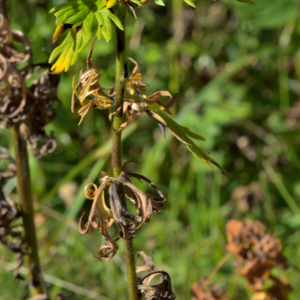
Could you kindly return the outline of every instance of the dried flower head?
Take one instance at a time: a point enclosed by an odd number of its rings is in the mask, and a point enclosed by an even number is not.
[[[225,297],[222,290],[219,286],[209,283],[208,283],[206,278],[200,278],[200,280],[193,285],[191,289],[192,299],[195,300],[229,300],[226,296]]]
[[[243,268],[241,271],[241,275],[245,277],[252,286],[254,290],[259,291],[263,290],[263,284],[271,275],[270,271],[274,267],[281,269],[285,269],[287,265],[286,261],[281,252],[281,243],[279,239],[276,239],[275,234],[267,233],[265,227],[260,221],[248,222],[243,223],[243,222],[235,220],[231,220],[226,224],[227,240],[228,238],[227,250],[236,256],[236,264],[243,264]]]
[[[100,261],[106,261],[112,258],[116,253],[118,246],[114,240],[109,236],[108,229],[114,222],[119,227],[120,233],[117,239],[122,238],[129,239],[134,237],[136,230],[140,228],[149,218],[151,213],[161,211],[166,200],[162,193],[157,188],[148,178],[138,174],[128,172],[124,169],[130,161],[124,163],[122,171],[118,177],[114,178],[103,172],[104,177],[100,179],[101,184],[99,188],[94,184],[89,184],[85,189],[86,198],[93,200],[92,208],[86,225],[83,220],[84,214],[80,217],[79,230],[81,234],[88,234],[93,232],[94,228],[99,229],[107,244],[101,246],[98,252]],[[152,198],[131,183],[130,176],[148,182],[158,195],[158,198]],[[123,186],[125,195],[135,206],[138,215],[133,215],[127,211],[123,201],[119,195],[119,185]],[[110,208],[106,205],[104,190],[109,187],[109,198]]]
[[[141,251],[137,254],[143,257],[145,264],[136,267],[136,273],[145,272],[150,272],[145,276],[141,279],[139,279],[139,283],[138,288],[141,293],[142,293],[146,300],[158,300],[169,299],[171,300],[176,298],[172,291],[171,280],[169,274],[155,265],[151,258],[151,256],[147,256],[144,251]],[[153,283],[156,281],[157,283]],[[158,278],[158,282],[157,281]]]
[[[43,127],[50,122],[55,117],[58,102],[56,94],[56,90],[58,83],[58,77],[55,78],[46,71],[43,72],[38,79],[32,82],[28,89],[25,84],[25,79],[30,79],[31,75],[29,72],[33,67],[48,67],[48,64],[33,65],[30,44],[28,38],[21,31],[14,31],[10,29],[7,19],[0,13],[0,110],[0,121],[2,126],[6,128],[10,127],[17,123],[20,124],[20,130],[23,138],[27,140],[30,147],[34,155],[40,157],[52,152],[55,149],[56,145],[53,135],[47,136]],[[16,42],[24,45],[25,49],[23,52],[18,52],[15,48],[12,42]],[[25,64],[24,68],[20,69],[20,64]]]
[[[87,60],[87,71],[81,71],[79,77],[79,81],[77,85],[75,85],[75,75],[73,78],[73,83],[72,104],[71,109],[73,113],[74,111],[75,101],[76,95],[79,100],[82,107],[78,111],[78,113],[81,117],[80,121],[78,125],[80,125],[88,112],[92,110],[97,108],[101,110],[108,109],[111,114],[112,103],[113,105],[112,92],[113,88],[107,88],[110,90],[108,94],[109,95],[105,94],[98,81],[100,75],[94,67],[92,60],[92,54],[93,46],[95,39],[94,37]],[[90,95],[93,99],[88,98]],[[78,89],[81,91],[78,93]]]

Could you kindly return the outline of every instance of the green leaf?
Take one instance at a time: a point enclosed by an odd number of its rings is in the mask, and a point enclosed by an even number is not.
[[[77,32],[76,37],[76,39],[74,52],[71,62],[72,67],[78,59],[79,55],[79,50],[82,43],[83,37],[83,30],[81,29]]]
[[[55,48],[49,59],[51,63],[57,59],[57,60],[51,69],[53,73],[59,73],[63,71],[67,71],[71,65],[73,65],[77,60],[81,51],[87,46],[91,39],[94,16],[96,16],[98,23],[97,38],[100,40],[102,33],[107,42],[113,37],[113,27],[112,22],[116,23],[116,26],[123,30],[123,26],[120,20],[109,10],[105,7],[107,0],[82,0],[78,1],[71,1],[57,6],[52,9],[51,12],[55,12],[57,19],[57,23],[58,25],[53,37],[53,41],[55,42],[59,36],[69,29],[69,33],[61,45]]]
[[[165,6],[164,2],[161,0],[150,0],[152,1],[156,3],[156,4],[161,6]]]
[[[113,27],[109,18],[107,15],[103,15],[104,25],[102,28],[102,31],[103,35],[107,42],[112,38],[113,34]]]
[[[252,5],[256,6],[256,3],[254,1],[250,0],[236,0],[239,2]],[[185,1],[187,0],[183,0]]]
[[[94,18],[94,14],[95,13],[91,12],[89,14],[83,22],[83,26],[81,30],[79,30],[83,32],[82,35],[82,44],[78,51],[81,52],[88,44],[92,36],[92,25]]]
[[[49,63],[51,63],[58,57],[57,61],[52,65],[51,70],[52,74],[58,74],[64,71],[66,72],[69,70],[74,52],[75,40],[75,34],[74,30],[71,30],[68,34],[63,43],[59,46],[55,48],[51,55],[49,59]]]
[[[186,3],[193,7],[196,7],[192,0],[184,0]],[[246,0],[246,1],[247,1],[248,0]]]
[[[66,20],[68,24],[74,24],[79,23],[84,21],[84,20],[88,15],[90,11],[91,10],[87,7],[85,7],[76,14],[67,20]]]
[[[98,12],[95,13],[95,14],[98,24],[97,34],[96,35],[99,41],[101,39],[102,31],[102,29],[104,25],[104,20],[102,14]]]
[[[85,6],[92,4],[96,1],[93,0],[79,0],[75,1],[71,1],[64,3],[63,3],[52,8],[49,12],[50,13],[54,13],[66,7],[76,8],[77,7],[82,5]]]
[[[220,165],[209,156],[207,151],[196,145],[191,138],[201,139],[203,140],[204,138],[197,134],[190,131],[189,129],[178,124],[163,112],[155,107],[151,107],[151,112],[155,113],[152,117],[160,123],[159,116],[165,122],[167,128],[177,139],[186,144],[186,146],[193,155],[200,160],[204,162],[212,169],[211,163],[219,167],[222,171],[226,172]],[[158,118],[154,115],[158,115]],[[162,122],[161,124],[165,126]]]
[[[71,7],[73,6],[69,6],[67,7],[66,7],[56,12],[55,11],[55,15],[57,18],[61,17],[66,14],[70,12],[70,11],[74,11],[74,14],[77,9],[78,11],[77,7],[75,8]]]
[[[107,9],[106,8],[102,8],[102,9],[95,13],[98,22],[99,28],[98,26],[97,37],[99,40],[101,36],[102,33],[107,42],[112,38],[113,34],[113,28],[112,24],[110,20],[111,19],[115,22],[116,19],[122,27],[123,30],[123,27],[119,19],[114,15]]]
[[[103,14],[109,15],[108,16],[116,25],[119,29],[124,30],[123,26],[121,22],[117,16],[112,13],[106,8],[103,8],[99,11]]]

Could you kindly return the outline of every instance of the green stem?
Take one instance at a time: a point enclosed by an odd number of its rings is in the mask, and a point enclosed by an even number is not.
[[[31,189],[30,174],[28,160],[27,145],[25,140],[20,135],[19,126],[17,123],[13,128],[13,138],[15,153],[15,157],[17,169],[17,183],[18,197],[22,214],[23,224],[23,231],[25,248],[29,250],[25,257],[26,262],[28,269],[28,279],[30,292],[31,296],[44,293],[43,282],[42,278],[40,276],[40,266],[38,254],[37,240],[36,235],[34,221],[34,216],[32,198]]]
[[[124,97],[125,82],[128,76],[126,61],[126,46],[125,31],[126,10],[123,5],[119,5],[119,9],[118,16],[122,23],[125,30],[120,30],[120,29],[116,27],[117,45],[116,68],[115,97],[115,111],[121,109]],[[124,243],[125,259],[126,260],[129,295],[129,300],[139,300],[139,293],[137,287],[137,282],[135,266],[134,248],[132,240],[123,239]],[[116,177],[120,174],[122,167],[122,153],[121,132],[116,132],[122,123],[123,122],[123,118],[121,110],[114,116],[113,125],[112,152],[112,162],[114,173],[114,177]],[[126,200],[123,188],[120,185],[118,186],[120,197],[126,207]]]

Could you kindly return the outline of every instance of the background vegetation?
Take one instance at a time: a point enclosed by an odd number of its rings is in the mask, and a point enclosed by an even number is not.
[[[165,142],[157,125],[146,116],[141,117],[136,125],[132,124],[124,131],[124,158],[138,160],[144,164],[134,166],[138,172],[152,179],[167,196],[167,207],[162,213],[151,215],[151,224],[142,228],[134,240],[136,249],[154,253],[153,259],[159,267],[169,272],[177,299],[190,299],[190,287],[201,276],[208,276],[226,252],[225,223],[232,218],[260,220],[281,239],[284,254],[292,265],[300,266],[300,183],[299,179],[300,159],[300,101],[300,47],[299,0],[256,0],[257,6],[250,6],[231,0],[214,1],[198,0],[196,9],[190,7],[181,0],[167,0],[169,8],[147,3],[137,14],[139,19],[128,18],[128,35],[132,36],[129,43],[128,57],[133,57],[142,67],[145,82],[151,85],[148,92],[167,89],[172,93],[179,91],[174,111],[181,124],[206,137],[207,141],[201,144],[233,177],[225,176],[217,169],[213,172],[190,155],[186,148],[168,134]],[[92,205],[84,196],[84,185],[98,181],[100,171],[108,167],[111,131],[105,112],[94,110],[78,128],[79,116],[70,112],[72,75],[84,67],[87,48],[71,72],[62,74],[59,89],[61,104],[57,118],[46,128],[57,136],[58,146],[56,152],[38,160],[31,156],[32,177],[37,226],[43,272],[52,292],[62,291],[71,299],[128,299],[122,248],[110,263],[97,263],[92,255],[99,247],[100,235],[96,233],[88,236],[80,235],[77,228],[78,217]],[[46,62],[53,47],[51,36],[55,27],[53,15],[48,14],[49,9],[62,2],[58,0],[20,1],[8,2],[11,28],[22,30],[30,39],[35,63]],[[1,299],[26,299],[26,284],[16,280],[8,270],[13,256],[1,246],[0,271]],[[213,280],[223,287],[228,297],[233,300],[250,299],[251,293],[232,265],[233,257],[221,269]],[[94,52],[94,63],[102,75],[102,86],[114,85],[115,43],[97,42]],[[300,299],[300,276],[294,267],[280,273],[288,278],[293,288],[289,299]],[[11,131],[0,129],[1,145],[12,149]],[[16,183],[13,178],[4,188],[7,193],[14,192]]]

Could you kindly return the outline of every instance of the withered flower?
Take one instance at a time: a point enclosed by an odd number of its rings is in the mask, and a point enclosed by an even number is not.
[[[270,271],[274,267],[281,269],[285,269],[287,267],[287,263],[281,252],[281,243],[279,239],[276,239],[275,234],[267,233],[265,227],[260,221],[248,222],[243,223],[243,222],[235,220],[230,220],[226,226],[227,237],[228,241],[227,248],[228,252],[233,253],[236,257],[236,264],[243,264],[244,266],[240,274],[247,279],[255,291],[259,291],[263,290],[263,284],[271,275]]]
[[[24,139],[26,139],[33,154],[39,157],[51,152],[55,149],[56,145],[53,135],[47,136],[43,127],[50,122],[55,116],[58,102],[56,92],[59,77],[54,78],[54,75],[49,75],[47,71],[43,72],[38,79],[32,82],[31,86],[28,89],[25,84],[25,79],[30,79],[31,75],[29,72],[33,67],[48,67],[48,64],[33,65],[30,44],[28,38],[22,32],[11,30],[7,19],[0,13],[0,116],[0,122],[3,127],[8,128],[12,126],[16,123],[20,123],[20,130]],[[23,52],[18,52],[15,48],[13,42],[21,44],[26,48]],[[26,64],[21,70],[20,64]]]
[[[78,111],[78,113],[81,117],[80,121],[78,125],[80,125],[88,112],[92,110],[97,108],[101,110],[108,109],[111,114],[112,103],[113,104],[112,94],[113,88],[109,88],[108,87],[109,91],[108,95],[104,92],[99,83],[98,80],[101,76],[93,66],[92,57],[93,46],[95,39],[95,37],[92,42],[88,57],[86,62],[87,70],[85,71],[81,70],[79,77],[79,81],[77,85],[75,83],[75,75],[73,78],[73,85],[72,102],[71,111],[74,112],[75,101],[76,95],[79,100],[82,107]],[[77,89],[80,89],[80,92],[78,93]],[[88,98],[91,95],[93,99]]]
[[[121,109],[123,111],[117,111],[113,114],[120,113],[124,114],[124,121],[120,126],[119,131],[123,130],[127,125],[130,122],[134,121],[141,113],[145,112],[146,114],[157,122],[162,131],[165,140],[165,129],[168,129],[180,142],[184,143],[189,150],[194,156],[208,165],[212,169],[211,163],[217,166],[225,173],[227,173],[220,165],[209,156],[207,151],[196,145],[192,139],[201,140],[206,140],[201,136],[191,131],[187,128],[178,124],[166,114],[171,114],[170,109],[175,102],[175,95],[174,97],[167,91],[159,91],[149,96],[144,95],[144,89],[147,85],[142,80],[141,70],[137,63],[132,59],[130,59],[135,65],[131,76],[127,80],[125,87],[123,105]],[[163,104],[158,100],[162,97],[167,97],[171,99],[166,105]]]
[[[209,283],[208,283],[206,278],[200,278],[200,280],[193,285],[191,289],[192,299],[195,300],[229,300],[223,293],[221,288],[219,286]]]
[[[124,163],[121,173],[117,178],[113,178],[106,173],[102,172],[104,177],[100,179],[101,184],[99,188],[94,184],[89,184],[85,189],[86,198],[93,200],[93,202],[88,221],[85,225],[83,220],[84,214],[80,217],[79,230],[81,234],[88,234],[92,232],[94,228],[98,228],[108,245],[101,246],[98,252],[100,261],[106,261],[112,258],[116,253],[118,246],[114,240],[109,236],[108,229],[114,222],[119,227],[120,233],[117,239],[122,238],[129,239],[134,237],[136,230],[140,228],[149,218],[150,214],[161,211],[166,200],[162,193],[157,188],[148,178],[138,174],[127,172],[125,168],[130,161]],[[158,195],[158,198],[152,198],[131,183],[130,176],[148,182]],[[125,196],[135,205],[138,215],[133,215],[127,211],[126,207],[119,195],[118,184],[121,184],[124,188]],[[104,191],[109,186],[109,198],[110,208],[106,205]]]
[[[145,262],[145,264],[136,267],[136,273],[143,272],[150,272],[145,276],[141,279],[139,279],[139,283],[138,287],[139,291],[143,294],[146,300],[158,300],[169,299],[171,300],[176,298],[172,291],[171,280],[169,274],[155,265],[151,258],[151,256],[147,256],[144,251],[139,251],[138,255],[142,256]],[[153,282],[158,279],[160,280],[156,283]]]
[[[218,163],[209,156],[207,151],[196,145],[192,139],[201,140],[206,140],[201,136],[191,131],[187,128],[178,124],[166,114],[171,114],[170,110],[176,99],[167,91],[159,91],[149,96],[145,96],[144,88],[149,86],[142,81],[141,69],[133,59],[129,58],[135,65],[132,73],[130,77],[126,79],[122,106],[112,113],[111,109],[114,102],[115,91],[115,87],[102,88],[98,81],[100,75],[94,67],[91,56],[92,55],[94,39],[91,46],[87,61],[87,70],[80,72],[78,85],[75,84],[75,76],[73,79],[73,89],[71,110],[74,111],[76,95],[79,100],[82,107],[79,109],[78,113],[81,117],[79,124],[80,125],[87,113],[92,110],[97,108],[101,110],[109,109],[109,119],[114,115],[119,114],[123,114],[123,122],[117,130],[118,132],[124,129],[128,123],[136,120],[139,115],[144,112],[157,122],[162,131],[165,140],[165,130],[167,129],[180,141],[185,144],[188,149],[194,156],[208,165],[212,169],[211,163],[220,168],[223,172],[227,173]],[[170,101],[165,105],[158,100],[163,97],[170,98]],[[106,89],[109,90],[107,95],[104,91]],[[127,64],[124,65],[126,69]],[[80,91],[78,94],[78,88]]]

